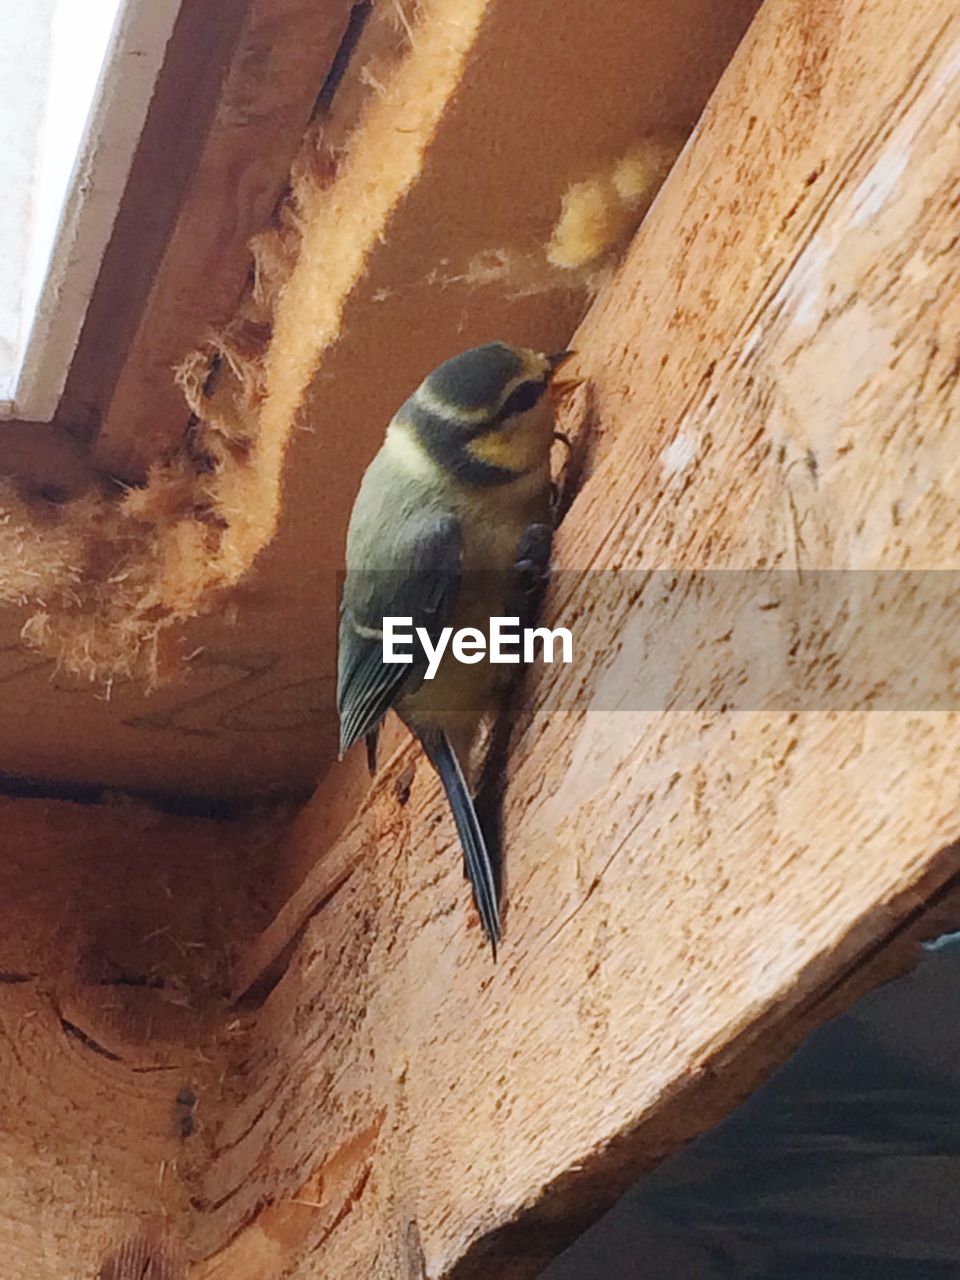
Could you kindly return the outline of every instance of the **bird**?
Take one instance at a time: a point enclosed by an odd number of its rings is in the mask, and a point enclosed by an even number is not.
[[[341,759],[354,743],[373,740],[383,718],[392,708],[416,737],[440,779],[453,816],[482,929],[495,957],[502,936],[496,875],[469,784],[470,753],[481,725],[496,716],[512,668],[483,661],[466,664],[447,649],[431,680],[423,645],[415,645],[407,663],[384,661],[384,617],[410,618],[435,644],[442,627],[474,627],[486,633],[491,617],[519,617],[548,574],[552,530],[550,454],[554,436],[553,407],[547,392],[554,374],[573,352],[545,353],[495,340],[454,355],[432,370],[392,417],[379,450],[363,475],[348,526],[340,616],[337,688]]]

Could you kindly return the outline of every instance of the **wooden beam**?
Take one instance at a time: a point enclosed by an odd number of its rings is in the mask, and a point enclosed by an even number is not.
[[[317,794],[316,888],[283,927],[300,940],[238,1049],[245,1097],[213,1135],[213,1159],[194,1187],[196,1276],[530,1277],[641,1171],[723,1114],[829,1009],[831,993],[960,876],[955,781],[960,764],[955,601],[934,621],[931,652],[949,655],[939,671],[908,654],[919,682],[881,705],[860,678],[877,660],[869,619],[880,590],[872,569],[957,568],[958,394],[957,122],[960,118],[960,18],[950,0],[783,1],[763,8],[622,268],[576,337],[580,371],[590,379],[564,425],[589,429],[589,473],[559,535],[559,576],[551,616],[573,628],[583,657],[565,672],[538,673],[515,741],[506,811],[506,938],[498,965],[482,945],[438,784],[410,745],[402,745],[333,843],[323,815],[342,798],[338,773]],[[847,646],[837,652],[785,647],[803,666],[794,694],[817,687],[821,703],[735,701],[757,663],[720,628],[702,624],[682,646],[651,593],[678,598],[651,570],[779,569],[783,585],[830,566],[855,570],[865,605],[828,637]],[[668,638],[677,661],[665,701],[644,702],[644,654]],[[757,625],[756,577],[732,575],[728,609]],[[894,605],[899,634],[922,637],[909,590]],[[274,935],[259,960],[284,949]]]
[[[209,1104],[220,1092],[218,996],[235,939],[257,922],[263,832],[238,824],[172,817],[129,802],[99,806],[2,797],[0,801],[0,1124],[4,1133],[0,1164],[0,1251],[6,1276],[56,1280],[69,1276],[119,1280],[147,1274],[182,1280],[188,1205],[183,1173],[203,1156]]]
[[[291,166],[348,23],[351,0],[245,0],[239,16],[236,0],[229,0],[227,27],[242,19],[226,68],[210,78],[209,90],[217,91],[213,117],[173,226],[167,233],[144,306],[101,419],[95,447],[96,462],[103,469],[131,479],[142,475],[163,451],[180,444],[190,414],[172,372],[187,354],[232,317],[252,267],[250,238],[267,226],[288,183]],[[163,151],[153,159],[160,170],[138,174],[139,190],[131,182],[131,197],[140,207],[140,216],[129,223],[128,255],[143,228],[153,223],[143,201],[164,197],[163,169],[169,161]],[[181,104],[197,91],[188,68],[180,67],[169,88]],[[220,5],[194,4],[194,21],[223,24]],[[193,58],[208,57],[208,42],[195,36],[191,51]],[[223,40],[219,31],[213,47]]]
[[[134,338],[157,269],[214,120],[218,97],[252,0],[224,0],[215,6],[206,0],[183,0],[158,80],[134,161],[54,422],[87,444],[95,437],[107,409],[119,373]]]
[[[11,421],[0,423],[0,476],[12,478],[28,493],[56,501],[77,497],[97,484],[97,477],[88,455],[79,442],[69,433],[47,423]]]

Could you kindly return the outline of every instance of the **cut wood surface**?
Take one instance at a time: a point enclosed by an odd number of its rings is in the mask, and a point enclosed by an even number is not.
[[[0,1005],[0,1255],[14,1280],[127,1280],[152,1268],[168,1280],[529,1278],[638,1173],[729,1110],[820,1017],[903,961],[902,939],[957,922],[960,736],[957,595],[940,600],[915,576],[890,598],[872,570],[958,569],[958,202],[960,17],[946,0],[899,6],[892,0],[783,0],[763,8],[630,253],[576,337],[583,385],[568,402],[564,424],[587,456],[583,481],[560,532],[550,618],[573,629],[579,656],[571,668],[531,673],[515,732],[505,813],[505,941],[497,965],[481,942],[448,812],[429,767],[399,729],[386,735],[381,773],[371,788],[359,753],[328,774],[288,838],[251,826],[158,817],[136,808],[2,802]],[[370,381],[365,352],[402,338],[390,367],[403,380],[450,336],[480,337],[507,314],[523,335],[561,330],[575,310],[576,289],[512,297],[509,273],[479,302],[476,281],[431,282],[433,336],[409,328],[410,272],[437,256],[424,231],[439,186],[464,213],[463,264],[489,244],[542,249],[556,208],[545,165],[536,226],[511,190],[474,207],[460,198],[488,182],[470,163],[508,140],[509,103],[488,114],[491,68],[529,74],[533,32],[524,24],[513,64],[498,59],[517,8],[494,3],[475,33],[456,32],[452,109],[410,171],[428,183],[388,209],[393,258],[372,230],[361,290],[344,283],[342,316],[282,348],[289,380],[269,412],[317,415],[291,452],[279,543],[263,568],[263,625],[294,645],[307,689],[332,656],[330,583],[349,486],[372,449],[393,389]],[[217,752],[202,696],[185,708],[154,704],[152,731],[180,729],[175,749],[143,751],[158,779]],[[794,588],[837,566],[860,571],[855,600],[829,598],[827,642],[798,628]],[[681,72],[690,1],[681,24],[660,30],[661,123],[696,85]],[[288,336],[327,307],[308,287],[323,245],[321,200],[284,322]],[[544,68],[577,64],[596,9],[543,43]],[[262,772],[245,702],[222,713],[245,768]],[[764,568],[780,576],[730,575],[715,620],[699,604],[715,581],[688,571]],[[883,609],[914,669],[908,680],[873,628]],[[6,723],[38,759],[29,697]],[[534,104],[541,138],[565,115],[557,93]],[[678,644],[677,619],[692,599],[703,627]],[[357,385],[365,388],[362,435],[343,408]],[[306,751],[303,727],[277,720],[291,754]],[[317,485],[336,472],[336,502],[318,512]],[[603,129],[584,118],[578,165]],[[88,729],[83,744],[98,766],[110,753]],[[228,962],[237,1006],[224,1015]],[[632,140],[618,117],[616,146]]]
[[[275,836],[254,827],[162,815],[128,802],[101,806],[0,798],[0,1268],[4,1280],[129,1280],[149,1275],[161,1280],[182,1280],[188,1203],[185,1172],[206,1155],[211,1100],[222,1094],[222,1037],[230,1033],[219,1016],[230,952],[236,940],[258,923],[263,850]]]
[[[482,944],[438,783],[410,744],[397,745],[364,805],[349,813],[344,796],[360,786],[359,762],[326,778],[294,842],[299,866],[314,827],[315,868],[283,922],[254,943],[238,984],[258,994],[237,1061],[245,1096],[218,1129],[195,1191],[194,1277],[530,1277],[633,1176],[726,1112],[831,1007],[840,984],[883,972],[877,954],[960,876],[955,778],[960,767],[956,609],[937,623],[938,677],[886,699],[862,687],[874,637],[856,609],[837,624],[842,651],[787,645],[800,688],[819,688],[816,708],[737,701],[737,689],[768,650],[744,656],[722,627],[705,627],[680,650],[664,703],[643,709],[644,654],[669,634],[671,608],[648,609],[650,592],[670,590],[646,570],[778,568],[785,583],[826,567],[864,570],[860,590],[870,599],[877,569],[958,569],[958,158],[960,16],[947,0],[901,6],[890,0],[785,1],[762,9],[622,267],[576,337],[582,387],[563,426],[590,431],[587,476],[559,534],[559,566],[596,572],[558,577],[549,614],[574,630],[582,659],[566,670],[536,673],[515,738],[505,816],[505,943],[497,965]],[[730,608],[756,618],[757,600],[746,574],[732,579]],[[909,591],[894,607],[904,635],[917,639]]]

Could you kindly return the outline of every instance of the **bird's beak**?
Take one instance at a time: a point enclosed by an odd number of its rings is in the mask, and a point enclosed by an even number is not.
[[[557,370],[562,364],[576,353],[572,350],[565,350],[546,357],[549,365],[551,374]]]
[[[562,376],[554,376],[560,367],[576,354],[573,350],[565,350],[547,357],[550,368],[548,376],[549,382],[549,394],[555,403],[561,401],[564,397],[582,384],[584,380],[583,376],[578,377],[566,378]]]

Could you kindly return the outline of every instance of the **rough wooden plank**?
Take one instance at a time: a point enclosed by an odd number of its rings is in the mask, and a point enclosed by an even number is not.
[[[0,435],[0,478],[12,474],[24,496],[60,499],[96,492],[102,474],[136,476],[183,435],[190,413],[174,381],[174,365],[215,326],[230,318],[252,263],[248,238],[268,225],[339,43],[351,7],[347,0],[282,4],[245,0],[191,0],[183,4],[54,427],[24,422],[4,423]],[[316,719],[306,672],[287,669],[280,675],[279,643],[237,640],[232,611],[218,614],[219,626],[202,625],[178,651],[193,656],[177,686],[152,699],[133,681],[111,690],[72,677],[26,644],[21,631],[34,610],[8,605],[0,611],[0,681],[6,710],[0,728],[0,772],[50,779],[51,784],[116,785],[147,793],[206,795],[283,789],[292,762],[304,757],[293,736]],[[20,551],[49,542],[52,528],[90,525],[118,496],[108,479],[103,507],[37,506]],[[0,499],[0,518],[8,530],[20,524],[23,511]],[[94,457],[73,441],[90,443],[103,427],[105,445]],[[242,782],[232,769],[241,756],[246,762]],[[307,783],[296,779],[287,789],[306,793]]]
[[[259,851],[265,843],[253,828],[166,816],[129,803],[98,806],[0,798],[0,1254],[4,1276],[37,1280],[125,1280],[145,1274],[149,1257],[166,1280],[181,1280],[189,1206],[182,1173],[204,1153],[211,1100],[220,1096],[219,1005],[233,941],[258,920]],[[125,1258],[140,1257],[140,1270],[121,1269]]]
[[[250,238],[266,226],[289,180],[289,170],[348,22],[351,1],[255,0],[249,5],[220,91],[212,124],[152,284],[136,334],[130,346],[97,438],[95,454],[99,467],[123,476],[140,476],[164,449],[179,444],[190,416],[172,374],[179,362],[215,328],[230,319],[251,269]]]
[[[823,1013],[830,992],[960,876],[954,778],[960,765],[955,602],[931,635],[943,666],[915,664],[920,683],[884,702],[863,690],[863,666],[873,662],[870,611],[854,612],[839,656],[800,650],[800,684],[823,678],[819,706],[736,704],[740,678],[757,662],[709,626],[678,647],[669,608],[647,610],[652,591],[670,592],[647,569],[780,568],[785,584],[826,566],[856,567],[867,606],[880,591],[869,569],[957,568],[958,396],[957,122],[960,118],[960,18],[948,0],[924,0],[906,10],[892,0],[785,1],[763,9],[619,274],[577,336],[581,371],[590,378],[566,425],[592,424],[590,473],[560,534],[559,563],[591,572],[558,580],[551,612],[573,627],[588,660],[531,682],[529,707],[516,737],[506,815],[506,940],[497,967],[481,944],[436,780],[407,745],[330,850],[319,834],[316,855],[352,872],[305,928],[284,975],[250,1025],[241,1060],[245,1097],[220,1128],[197,1195],[197,1277],[219,1275],[272,1242],[272,1266],[304,1276],[530,1276],[631,1177],[719,1116]],[[665,638],[679,651],[667,710],[641,699],[644,646]],[[729,608],[756,614],[758,602],[744,574],[730,586]],[[908,590],[893,608],[905,635],[918,618]],[[336,803],[340,781],[332,774],[315,804]]]

